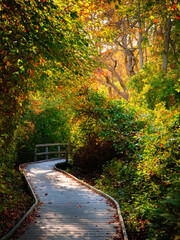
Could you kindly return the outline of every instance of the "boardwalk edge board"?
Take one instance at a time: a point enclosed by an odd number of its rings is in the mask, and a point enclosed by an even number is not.
[[[23,164],[19,166],[19,171],[23,173],[24,176],[30,190],[34,198],[35,202],[30,208],[24,215],[20,220],[6,235],[1,238],[0,239],[1,240],[7,240],[11,237],[24,221],[28,215],[29,216],[31,214],[37,205],[38,203],[38,201],[34,192],[31,186],[31,185],[28,180],[23,170],[22,171],[22,166],[26,165],[24,164]]]
[[[72,178],[89,188],[99,194],[103,196],[107,199],[114,203],[115,204],[117,209],[120,222],[124,240],[128,240],[128,236],[126,230],[123,218],[121,214],[120,207],[117,201],[109,195],[96,188],[81,180],[61,169],[56,166],[56,165],[60,164],[58,163],[54,165],[54,168],[58,171],[62,172]]]
[[[49,160],[43,160],[32,162],[21,164],[19,167],[19,171],[23,173],[24,176],[30,190],[34,198],[35,202],[28,211],[24,215],[19,221],[6,235],[1,238],[0,239],[1,240],[8,240],[15,232],[21,225],[24,221],[33,211],[38,204],[38,199],[37,199],[35,194],[22,168],[27,165],[34,164],[42,162],[45,162],[57,160],[58,159],[49,159],[51,160],[47,159]],[[64,162],[65,164],[65,161],[63,158]]]
[[[20,220],[6,235],[1,238],[0,239],[1,240],[8,240],[15,232],[21,225],[24,221],[33,211],[38,204],[38,200],[31,185],[28,180],[22,168],[22,167],[27,165],[34,164],[41,162],[45,162],[57,160],[58,159],[53,159],[49,160],[44,160],[26,163],[23,164],[19,166],[19,171],[23,173],[24,176],[30,190],[34,198],[35,202],[27,212]],[[54,165],[54,168],[58,171],[60,171],[72,178],[84,185],[101,195],[103,196],[115,204],[118,212],[119,218],[121,225],[122,232],[123,234],[124,240],[128,240],[128,238],[125,226],[124,221],[122,217],[119,205],[115,199],[103,192],[99,190],[94,187],[70,174],[63,170],[56,167],[56,166],[58,163]],[[66,161],[62,162],[65,163],[65,162]]]

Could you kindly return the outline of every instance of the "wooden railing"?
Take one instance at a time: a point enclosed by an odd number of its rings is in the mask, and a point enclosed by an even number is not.
[[[34,160],[36,161],[38,160],[38,156],[43,156],[44,154],[45,158],[45,159],[42,160],[56,159],[66,158],[66,163],[68,162],[68,158],[70,151],[68,151],[68,149],[70,146],[70,144],[68,143],[54,143],[50,144],[39,144],[35,145]],[[53,155],[54,157],[56,154],[56,157],[49,158],[49,155]],[[57,149],[55,150],[50,150],[52,147]],[[42,149],[44,150],[39,150]],[[63,147],[63,151],[62,149]]]

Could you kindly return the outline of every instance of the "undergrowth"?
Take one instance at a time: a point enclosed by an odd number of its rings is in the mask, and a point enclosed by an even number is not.
[[[0,200],[1,204],[0,205],[0,237],[2,237],[10,231],[30,208],[33,204],[34,200],[28,191],[26,183],[22,174],[18,171],[14,169],[5,169],[1,168],[0,177]]]

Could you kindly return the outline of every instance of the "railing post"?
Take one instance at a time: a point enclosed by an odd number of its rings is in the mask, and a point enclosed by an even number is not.
[[[60,145],[58,145],[58,152],[60,152]],[[60,158],[60,153],[58,153],[58,158]]]
[[[55,156],[58,156],[58,159],[63,158],[61,157],[65,158],[66,162],[67,165],[68,161],[68,158],[71,151],[69,150],[70,144],[66,143],[55,143],[49,144],[49,143],[47,144],[39,144],[35,145],[34,154],[34,161],[37,161],[38,160],[38,156],[42,156],[41,155],[45,156],[45,159],[43,160],[49,160],[49,156],[53,154],[58,154]],[[52,146],[57,146],[58,150],[54,151],[49,151],[50,149],[48,148]],[[40,148],[44,148],[43,152],[38,151],[38,147]],[[61,147],[62,145],[62,149]]]
[[[37,147],[35,145],[34,157],[34,161],[37,161],[37,154],[36,156],[37,151]]]
[[[66,165],[68,162],[68,145],[64,145],[66,146],[66,151],[65,155],[66,161]]]
[[[49,153],[48,152],[48,146],[45,147],[45,152]],[[46,159],[48,159],[48,155],[46,155]]]

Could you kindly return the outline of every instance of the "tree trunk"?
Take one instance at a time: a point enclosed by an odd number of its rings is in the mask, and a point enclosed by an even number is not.
[[[147,48],[145,46],[145,63],[147,63],[148,57],[147,52]]]
[[[139,50],[140,60],[140,70],[143,66],[143,56],[142,43],[143,39],[142,34],[142,29],[140,15],[140,2],[138,2],[138,20],[139,34],[138,46]]]
[[[124,52],[125,65],[127,74],[129,75],[127,76],[131,76],[135,75],[134,68],[136,61],[136,59],[134,55],[134,50],[132,50],[128,49],[127,44],[127,38],[126,35],[123,39],[123,44],[122,46],[119,42],[119,45],[123,48]]]
[[[165,35],[165,45],[163,57],[163,70],[166,71],[167,71],[168,59],[169,44],[170,42],[170,36],[172,24],[170,17],[168,18],[167,19],[167,23]]]
[[[122,40],[123,44],[124,49],[123,47],[124,51],[124,58],[125,64],[126,72],[128,75],[129,77],[129,71],[128,58],[128,54],[126,48],[127,50],[127,38],[126,33],[123,38],[123,42]]]

